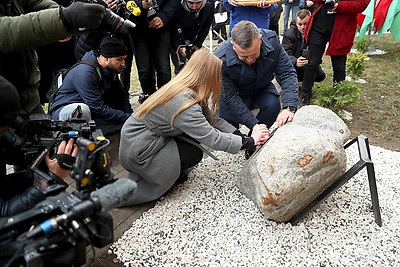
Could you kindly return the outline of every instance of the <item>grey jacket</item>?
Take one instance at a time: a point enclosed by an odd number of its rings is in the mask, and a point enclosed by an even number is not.
[[[137,182],[138,186],[134,193],[129,200],[122,204],[121,206],[133,205],[143,203],[157,199],[165,193],[175,182],[179,175],[181,170],[178,149],[174,137],[178,137],[184,133],[201,143],[212,149],[233,153],[238,153],[242,145],[242,137],[232,134],[236,129],[221,118],[211,125],[210,122],[210,109],[202,107],[198,104],[193,105],[180,113],[174,120],[171,126],[171,118],[179,108],[196,97],[195,93],[190,90],[184,90],[178,94],[168,102],[158,107],[148,114],[143,118],[139,120],[131,116],[125,123],[121,131],[121,137],[119,153],[120,161],[123,167],[129,171],[129,178]]]

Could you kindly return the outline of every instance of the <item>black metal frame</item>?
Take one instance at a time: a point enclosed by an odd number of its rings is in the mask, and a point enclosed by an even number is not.
[[[368,138],[364,136],[360,135],[349,142],[344,146],[345,149],[356,142],[357,142],[359,152],[360,160],[352,167],[342,175],[331,185],[317,197],[308,205],[292,217],[289,222],[293,225],[297,223],[306,215],[328,197],[335,192],[362,169],[366,166],[367,170],[372,204],[374,214],[375,218],[375,222],[381,227],[382,223],[379,203],[374,168],[370,153]]]

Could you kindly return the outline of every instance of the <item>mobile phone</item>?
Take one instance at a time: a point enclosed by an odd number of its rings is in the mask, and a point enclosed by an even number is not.
[[[306,49],[303,49],[302,52],[301,56],[307,59],[309,59],[310,54],[310,50]]]

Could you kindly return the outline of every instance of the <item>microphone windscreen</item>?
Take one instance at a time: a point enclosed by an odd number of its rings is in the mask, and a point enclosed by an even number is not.
[[[102,211],[107,211],[112,209],[120,205],[124,201],[128,199],[133,193],[137,186],[135,182],[129,179],[125,178],[121,178],[113,183],[105,186],[97,190],[92,192],[90,195],[91,198],[96,197],[98,198],[102,207]]]

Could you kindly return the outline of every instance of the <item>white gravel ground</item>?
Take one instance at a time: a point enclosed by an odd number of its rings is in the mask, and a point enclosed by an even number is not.
[[[125,266],[400,266],[400,181],[399,177],[400,163],[400,153],[371,146],[371,153],[376,175],[383,224],[381,228],[374,222],[366,168],[362,171],[308,215],[297,225],[278,223],[264,219],[253,203],[241,194],[235,184],[236,176],[244,162],[243,152],[233,155],[221,152],[214,152],[221,159],[217,161],[207,158],[190,174],[187,182],[174,188],[171,193],[160,199],[155,206],[134,222],[131,228],[110,247],[109,253],[114,253]],[[359,160],[356,143],[347,150],[349,168]]]

